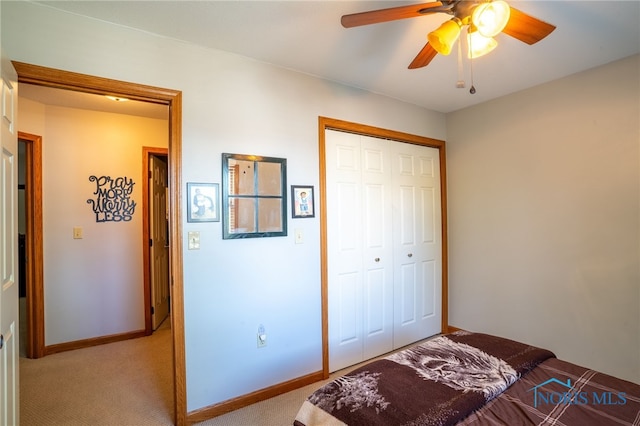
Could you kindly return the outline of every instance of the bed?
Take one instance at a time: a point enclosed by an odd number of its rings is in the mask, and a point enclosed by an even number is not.
[[[414,426],[475,425],[640,425],[640,385],[559,360],[550,351],[507,339],[480,333],[458,331],[453,333],[439,336],[417,345],[369,363],[331,381],[314,392],[302,405],[294,421],[294,426],[321,426],[345,425],[356,426],[391,425]]]

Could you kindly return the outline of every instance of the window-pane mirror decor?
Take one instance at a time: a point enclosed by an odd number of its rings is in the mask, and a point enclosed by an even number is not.
[[[223,153],[222,157],[223,215],[223,239],[283,236],[287,235],[286,209],[287,205],[286,188],[286,159],[260,156]]]

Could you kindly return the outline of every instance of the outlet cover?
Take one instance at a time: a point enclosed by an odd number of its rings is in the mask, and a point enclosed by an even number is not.
[[[267,335],[265,334],[257,334],[257,346],[258,348],[265,347],[267,344]]]

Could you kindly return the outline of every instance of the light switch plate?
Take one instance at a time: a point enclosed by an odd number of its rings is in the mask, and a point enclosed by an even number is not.
[[[188,234],[188,249],[191,250],[199,250],[200,248],[200,233],[197,231],[189,231]]]

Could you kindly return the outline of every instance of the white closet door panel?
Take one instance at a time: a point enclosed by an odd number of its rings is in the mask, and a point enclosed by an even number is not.
[[[364,287],[363,301],[364,317],[364,335],[363,360],[369,359],[392,350],[392,336],[393,328],[391,322],[392,318],[390,292],[386,289],[391,285],[386,278],[387,272],[382,268],[380,269],[371,269],[367,271]]]
[[[363,306],[364,312],[364,360],[383,354],[393,349],[393,260],[391,190],[390,183],[391,171],[390,156],[388,150],[388,141],[382,139],[364,136],[359,136],[361,146],[363,201],[360,217],[364,224],[363,235],[363,273],[365,278]]]
[[[421,312],[424,320],[428,320],[434,317],[439,310],[438,308],[439,304],[438,295],[436,291],[438,284],[436,270],[436,261],[426,261],[422,263],[422,275],[423,281],[421,285],[423,289],[422,308]]]
[[[396,306],[399,306],[399,327],[397,331],[402,333],[408,326],[415,324],[418,319],[417,305],[417,301],[415,297],[417,284],[416,280],[417,276],[415,263],[401,265],[399,273],[400,278],[399,289],[400,287],[399,304]]]
[[[349,182],[337,182],[335,188],[337,205],[335,206],[336,220],[333,228],[336,232],[331,233],[333,240],[336,244],[336,252],[331,256],[330,267],[331,284],[329,291],[331,317],[335,327],[332,331],[333,345],[336,355],[347,360],[360,359],[362,355],[362,256],[360,228],[352,213],[359,200],[359,186]]]
[[[362,263],[362,221],[354,212],[361,211],[361,175],[360,142],[353,140],[353,135],[341,132],[327,131],[326,138],[327,209],[328,277],[329,353],[329,365],[331,372],[360,362],[363,356]]]
[[[359,339],[360,329],[358,316],[360,299],[361,298],[359,273],[346,273],[339,276],[337,289],[340,302],[337,306],[338,310],[340,331],[338,341],[340,345],[348,344]]]
[[[436,214],[435,207],[436,203],[435,196],[435,191],[433,187],[421,187],[421,199],[422,207],[421,205],[422,215],[422,242],[425,244],[436,244]]]
[[[352,182],[336,182],[334,200],[337,202],[333,210],[336,214],[335,221],[332,225],[335,225],[339,231],[334,236],[338,244],[340,255],[361,256],[361,244],[360,236],[361,232],[360,219],[352,212],[360,210],[360,185]]]
[[[441,286],[435,286],[434,276],[438,277],[437,269],[441,269],[440,236],[439,177],[437,149],[401,143],[393,144],[393,171],[394,203],[397,207],[394,225],[394,244],[395,262],[394,266],[395,306],[394,348],[398,348],[438,333],[441,329],[440,300]],[[439,287],[440,293],[434,294],[435,287]]]
[[[442,328],[442,229],[440,174],[439,152],[434,147],[420,150],[417,159],[418,169],[420,176],[421,188],[420,188],[422,208],[421,243],[422,258],[421,295],[422,305],[421,320],[422,326],[426,333],[422,338],[427,337],[440,332]]]
[[[396,235],[396,245],[408,247],[413,247],[417,244],[416,237],[416,201],[415,188],[412,186],[401,186],[396,189],[397,193],[397,223],[399,230],[398,235]]]

